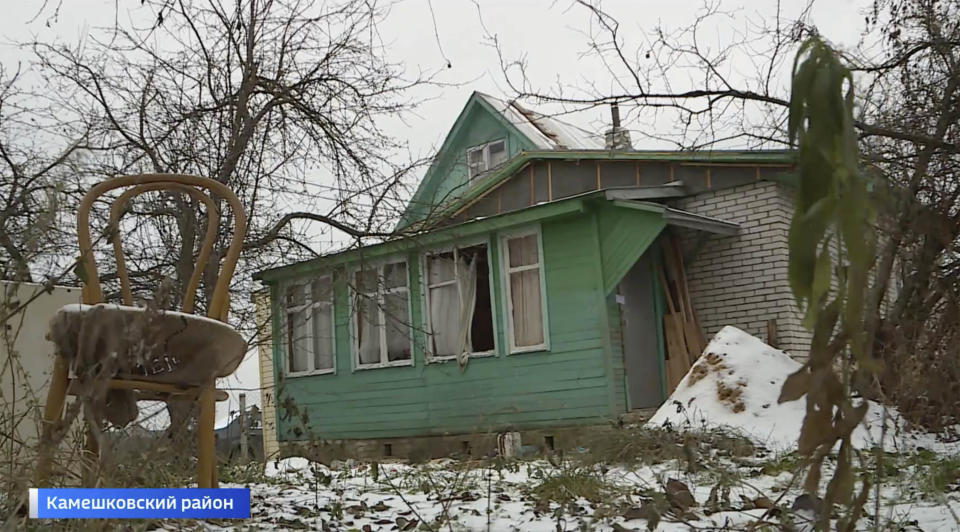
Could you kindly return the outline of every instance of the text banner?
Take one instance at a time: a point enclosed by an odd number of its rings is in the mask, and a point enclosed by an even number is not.
[[[234,488],[226,489],[196,489],[184,488],[162,489],[147,488],[131,489],[92,489],[76,488],[46,489],[30,488],[29,493],[30,517],[59,519],[74,518],[184,518],[217,519],[250,518],[250,490]]]

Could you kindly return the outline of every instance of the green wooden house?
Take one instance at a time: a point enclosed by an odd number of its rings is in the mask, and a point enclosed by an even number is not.
[[[659,241],[669,234],[680,237],[696,270],[696,255],[737,247],[741,234],[755,232],[739,212],[710,216],[682,208],[684,202],[702,202],[731,192],[750,199],[769,186],[778,187],[790,157],[784,151],[691,153],[635,151],[617,121],[606,134],[594,135],[571,125],[481,93],[471,95],[404,213],[392,240],[258,273],[257,277],[270,290],[276,435],[280,443],[310,440],[357,440],[482,433],[602,424],[632,410],[656,407],[666,398],[663,329],[664,297],[654,266],[661,262]],[[707,301],[712,290],[702,282],[696,296]]]

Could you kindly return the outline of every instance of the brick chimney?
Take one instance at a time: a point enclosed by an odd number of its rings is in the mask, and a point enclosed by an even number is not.
[[[631,142],[629,131],[621,126],[619,110],[617,102],[611,103],[612,125],[611,129],[605,133],[605,146],[607,150],[628,151],[633,149]]]

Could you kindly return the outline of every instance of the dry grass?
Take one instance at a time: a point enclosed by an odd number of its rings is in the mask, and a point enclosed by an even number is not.
[[[603,478],[601,474],[588,467],[566,467],[557,472],[548,474],[531,489],[530,495],[542,502],[568,503],[581,499],[596,503],[606,500],[616,495],[619,490]]]
[[[718,456],[737,457],[753,455],[756,449],[752,442],[746,437],[719,429],[677,431],[665,428],[633,427],[626,427],[621,429],[605,431],[598,431],[585,443],[588,450],[580,459],[589,463],[599,463],[633,465],[639,464],[650,465],[674,459],[687,460],[691,459],[691,448],[705,447],[715,450]]]

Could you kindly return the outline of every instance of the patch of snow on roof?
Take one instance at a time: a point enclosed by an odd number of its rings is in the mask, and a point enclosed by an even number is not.
[[[538,148],[546,150],[565,149],[604,149],[605,145],[602,137],[560,120],[524,108],[514,102],[507,102],[479,92],[481,97],[527,137],[537,144]]]
[[[777,402],[784,380],[802,366],[787,354],[734,327],[726,326],[715,335],[700,358],[678,385],[676,389],[648,422],[652,426],[670,425],[680,428],[728,427],[740,432],[772,449],[783,450],[795,449],[806,410],[805,398],[781,404]],[[854,432],[853,443],[859,448],[869,448],[879,444],[884,415],[882,406],[871,402],[863,423]],[[891,407],[888,411],[888,438],[895,432],[892,420],[900,417]]]

